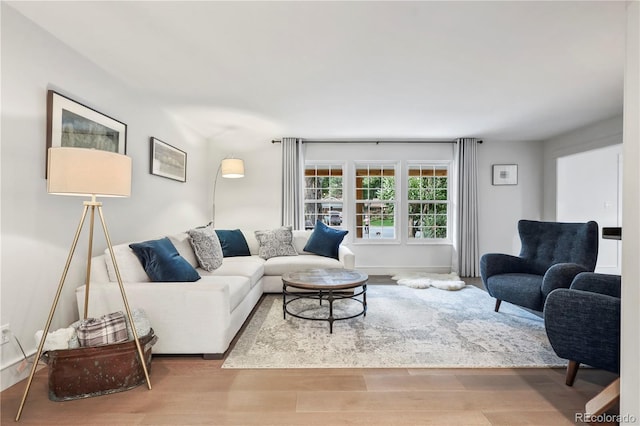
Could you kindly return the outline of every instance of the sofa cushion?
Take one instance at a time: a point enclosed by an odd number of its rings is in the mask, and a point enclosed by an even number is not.
[[[250,251],[251,256],[256,255],[258,255],[260,245],[256,237],[255,233],[253,229],[249,230],[241,229],[242,232],[244,236]]]
[[[199,280],[200,276],[197,272],[183,257],[179,255],[175,247],[167,237],[156,240],[152,240],[139,243],[133,243],[129,245],[139,259],[144,269],[151,280],[155,282],[191,282]]]
[[[264,267],[265,261],[257,256],[241,256],[237,257],[230,257],[224,258],[223,264],[215,270],[210,272],[202,270],[199,270],[202,276],[240,276],[249,278],[251,287],[253,287],[261,278],[264,274]]]
[[[190,236],[186,232],[182,232],[177,234],[172,235],[168,235],[168,237],[171,241],[177,250],[179,254],[189,262],[189,264],[195,268],[199,266],[198,261],[195,254],[190,241]]]
[[[230,313],[242,302],[249,292],[251,288],[250,282],[249,278],[240,276],[228,276],[225,281],[229,289],[229,297]]]
[[[544,299],[541,290],[543,276],[534,274],[514,273],[499,274],[489,277],[485,285],[490,289],[490,294],[497,299],[506,301],[531,309],[538,311],[544,303]]]
[[[261,230],[255,231],[255,235],[260,245],[258,254],[261,258],[266,259],[281,256],[297,256],[297,252],[293,246],[292,243],[293,238],[291,226],[283,226],[273,230]]]
[[[339,246],[347,233],[347,230],[339,230],[329,227],[319,220],[318,220],[312,233],[304,248],[305,251],[324,256],[338,259]]]
[[[299,255],[311,254],[307,252],[304,252],[304,248],[308,240],[312,233],[312,230],[292,230],[293,239],[292,244]]]
[[[264,265],[264,275],[281,275],[287,272],[292,272],[311,269],[344,268],[342,264],[339,260],[328,257],[313,255],[303,255],[305,256],[287,257],[275,257],[266,261]]]
[[[121,244],[119,245],[113,246],[113,250],[121,277],[124,282],[149,282],[150,280],[139,260],[128,244]],[[106,265],[109,278],[109,281],[116,282],[117,278],[110,254],[108,248],[104,252],[104,260]]]
[[[188,232],[193,250],[197,258],[199,266],[206,271],[211,271],[216,269],[222,265],[223,259],[223,253],[221,245],[216,233],[212,226],[208,225],[203,227],[199,227],[188,231]]]
[[[245,238],[243,234],[238,228],[234,230],[215,230],[221,245],[224,257],[245,256],[249,256],[251,255]]]

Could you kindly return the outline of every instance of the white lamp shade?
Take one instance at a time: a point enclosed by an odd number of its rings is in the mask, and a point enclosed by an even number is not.
[[[48,193],[62,195],[117,197],[129,197],[131,193],[131,175],[132,165],[131,158],[125,155],[101,150],[81,148],[59,147],[53,147],[48,149],[48,178],[47,189]]]
[[[221,176],[224,178],[240,178],[244,177],[244,162],[240,159],[231,158],[222,160],[221,165]]]

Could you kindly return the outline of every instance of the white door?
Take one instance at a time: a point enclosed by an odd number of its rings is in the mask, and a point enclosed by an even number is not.
[[[617,227],[621,226],[622,199],[622,144],[612,146],[558,158],[557,163],[557,221],[564,222],[584,222],[592,219],[598,223],[600,235],[598,261],[596,267],[596,272],[615,274],[621,274],[621,241],[601,239],[603,227]]]

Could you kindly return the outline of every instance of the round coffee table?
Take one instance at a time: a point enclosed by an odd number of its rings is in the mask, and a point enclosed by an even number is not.
[[[285,319],[287,314],[297,318],[316,321],[328,321],[332,333],[334,321],[350,319],[360,316],[366,316],[367,305],[366,298],[366,291],[368,275],[354,270],[332,269],[313,269],[305,271],[285,273],[282,277],[283,285],[283,315]],[[317,299],[322,306],[322,300],[327,300],[329,304],[328,317],[315,318],[292,312],[288,308],[289,303],[300,299]],[[334,317],[333,305],[334,300],[350,299],[362,304],[362,310],[353,315],[341,317]],[[354,291],[359,287],[363,287],[359,292]],[[363,300],[358,299],[361,295]]]

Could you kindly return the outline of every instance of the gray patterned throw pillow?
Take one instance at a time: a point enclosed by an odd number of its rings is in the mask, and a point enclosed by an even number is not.
[[[283,256],[297,256],[298,254],[292,244],[293,237],[291,226],[284,226],[274,230],[269,230],[255,231],[255,236],[259,243],[259,256],[264,259],[268,259],[272,257]]]
[[[220,267],[223,261],[223,253],[221,245],[217,235],[212,226],[208,225],[207,226],[196,228],[188,231],[191,244],[199,264],[202,269],[210,272]]]

